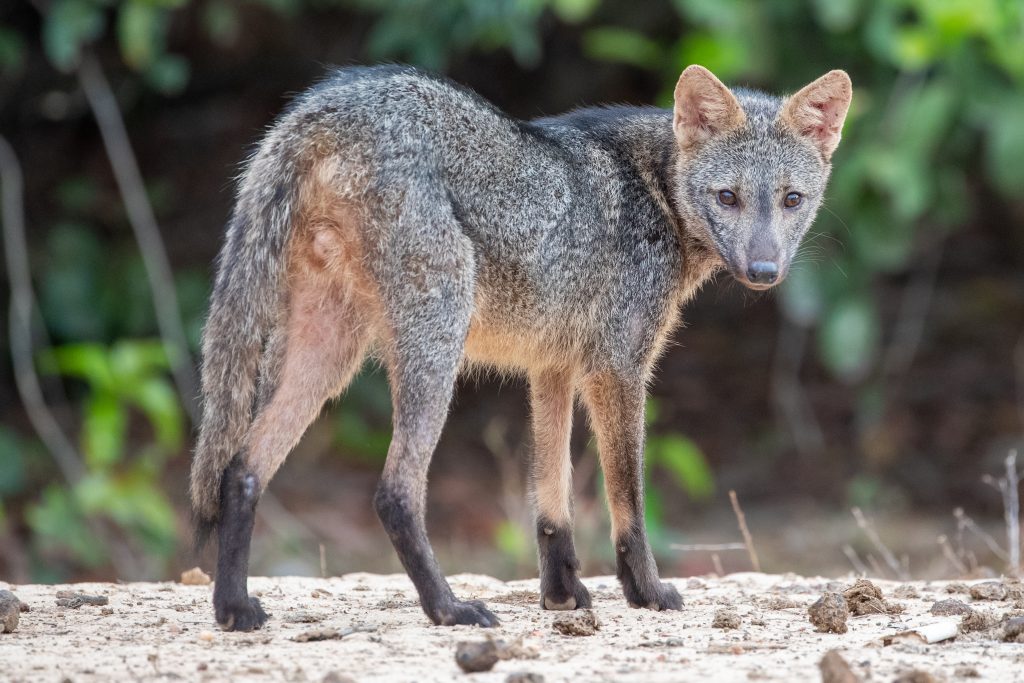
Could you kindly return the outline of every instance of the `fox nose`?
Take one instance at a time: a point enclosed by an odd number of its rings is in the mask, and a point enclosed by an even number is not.
[[[772,261],[754,261],[748,266],[747,275],[750,281],[757,284],[770,284],[774,283],[778,275],[778,265]]]

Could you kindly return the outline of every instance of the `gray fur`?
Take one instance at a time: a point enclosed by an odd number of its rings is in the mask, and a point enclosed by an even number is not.
[[[287,345],[282,326],[287,317],[287,256],[306,172],[315,162],[329,163],[335,196],[360,208],[363,259],[386,323],[374,332],[377,351],[389,370],[395,407],[394,437],[376,501],[383,522],[419,591],[426,611],[436,623],[496,623],[482,605],[455,601],[434,559],[423,525],[427,467],[443,424],[457,372],[468,363],[521,373],[559,367],[575,379],[594,416],[609,484],[621,577],[630,603],[659,609],[680,607],[677,593],[658,581],[642,521],[642,409],[646,383],[673,327],[681,304],[716,271],[723,267],[741,275],[750,260],[775,258],[783,274],[820,203],[829,172],[828,157],[779,118],[783,100],[752,91],[735,91],[746,118],[743,125],[685,151],[675,139],[672,111],[641,107],[587,109],[530,122],[514,120],[466,89],[409,67],[342,68],[296,99],[269,132],[242,174],[236,207],[221,254],[203,349],[204,416],[193,464],[191,492],[200,524],[218,522],[222,474],[242,446],[254,415],[274,394]],[[551,570],[555,603],[566,604],[565,595],[578,593],[574,573]],[[570,569],[576,563],[569,530],[559,530],[552,558]],[[723,187],[739,194],[741,206],[725,210],[716,198]],[[804,194],[805,202],[795,210],[781,208],[781,197],[792,190]],[[244,567],[242,577],[237,603],[244,603]]]

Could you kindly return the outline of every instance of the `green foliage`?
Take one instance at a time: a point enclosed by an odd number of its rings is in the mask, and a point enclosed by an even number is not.
[[[702,451],[691,439],[676,433],[655,433],[651,428],[658,418],[661,409],[656,399],[648,398],[645,417],[648,429],[645,453],[645,515],[648,531],[655,547],[663,545],[666,538],[663,496],[667,493],[671,495],[678,490],[684,492],[692,501],[701,502],[711,499],[715,490],[714,476]]]
[[[167,458],[183,448],[184,420],[175,390],[167,376],[169,364],[161,343],[150,341],[121,341],[111,347],[89,343],[68,344],[54,349],[39,360],[42,371],[81,381],[86,389],[82,405],[83,421],[80,438],[86,474],[71,487],[53,483],[45,489],[41,500],[31,505],[25,515],[43,554],[62,550],[87,567],[104,564],[109,553],[89,522],[104,519],[116,525],[149,556],[167,558],[174,548],[175,536],[174,512],[159,483]],[[129,429],[135,414],[144,417],[152,432],[147,439],[129,441]]]

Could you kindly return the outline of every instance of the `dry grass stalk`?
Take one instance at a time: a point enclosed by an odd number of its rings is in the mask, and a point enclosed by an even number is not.
[[[729,490],[729,496],[733,509],[738,521],[739,527],[745,543],[750,559],[753,568],[755,572],[761,572],[760,562],[754,547],[752,537],[746,523],[745,516],[739,504],[737,495],[734,490]]]

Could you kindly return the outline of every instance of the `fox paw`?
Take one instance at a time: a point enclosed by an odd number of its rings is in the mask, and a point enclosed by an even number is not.
[[[645,608],[658,611],[667,610],[681,610],[683,605],[681,596],[673,585],[659,581],[640,591],[638,586],[629,587],[624,584],[624,590],[628,604],[635,608]]]
[[[216,620],[225,631],[251,631],[261,628],[269,618],[257,598],[247,598],[244,602],[228,604],[216,608]]]
[[[476,625],[487,628],[498,626],[500,622],[494,614],[486,608],[483,602],[477,600],[465,601],[454,600],[435,610],[427,613],[436,625],[450,626],[455,625]]]
[[[541,608],[548,610],[569,610],[589,608],[593,605],[589,591],[574,574],[569,581],[569,585],[550,586],[542,587],[541,598]]]

